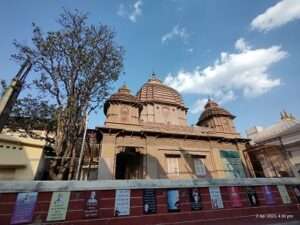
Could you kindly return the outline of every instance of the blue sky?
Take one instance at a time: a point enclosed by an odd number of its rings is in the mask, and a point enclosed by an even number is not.
[[[299,74],[300,43],[300,1],[294,0],[286,0],[282,1],[270,0],[261,1],[219,0],[167,0],[87,1],[64,0],[26,1],[9,0],[0,2],[0,25],[1,29],[0,42],[0,78],[8,80],[15,74],[19,67],[10,59],[10,55],[15,51],[12,43],[14,39],[29,44],[32,32],[31,24],[34,22],[42,27],[45,32],[57,28],[56,20],[64,7],[68,9],[78,9],[89,13],[89,23],[100,23],[111,25],[117,34],[116,40],[126,49],[124,65],[124,71],[119,80],[113,87],[114,91],[126,81],[134,95],[154,70],[162,81],[175,88],[182,93],[186,106],[190,108],[188,118],[190,124],[196,123],[204,103],[209,95],[223,105],[227,109],[237,116],[235,122],[238,130],[242,133],[248,128],[257,125],[267,126],[279,120],[279,113],[284,109],[300,118],[299,91],[300,78]],[[89,128],[102,125],[104,120],[103,110],[101,109],[90,117]]]

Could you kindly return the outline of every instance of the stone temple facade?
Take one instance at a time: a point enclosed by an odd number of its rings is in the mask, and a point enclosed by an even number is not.
[[[194,126],[189,126],[186,118],[188,110],[184,103],[180,94],[172,88],[164,84],[153,75],[140,89],[134,96],[126,85],[122,87],[105,102],[104,109],[106,119],[103,127],[97,127],[96,130],[100,137],[100,146],[98,172],[98,179],[158,179],[162,178],[173,179],[202,178],[224,178],[247,177],[249,173],[242,152],[249,140],[241,137],[234,127],[234,120],[235,116],[210,99],[205,106],[205,109]]]

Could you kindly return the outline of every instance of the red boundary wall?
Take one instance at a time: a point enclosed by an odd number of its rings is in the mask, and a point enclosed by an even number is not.
[[[272,205],[267,205],[263,191],[263,186],[254,186],[260,205],[254,207],[250,205],[245,186],[238,187],[240,197],[242,201],[242,207],[234,208],[230,199],[228,187],[220,187],[221,192],[224,205],[224,209],[212,209],[208,187],[199,187],[203,208],[197,211],[191,211],[190,192],[190,188],[178,188],[180,195],[180,212],[168,212],[167,205],[167,189],[156,189],[157,209],[157,213],[148,215],[143,214],[143,189],[132,189],[130,203],[130,216],[114,217],[115,190],[97,190],[99,202],[99,213],[98,218],[88,219],[84,219],[84,210],[87,193],[87,191],[72,191],[68,208],[66,220],[59,222],[46,222],[46,218],[51,198],[52,192],[39,192],[36,206],[33,218],[33,223],[40,224],[100,225],[203,225],[256,225],[261,224],[284,223],[288,221],[300,221],[300,205],[291,186],[286,185],[288,191],[292,202],[291,204],[283,204],[282,200],[278,191],[277,186],[270,186],[276,203]],[[0,225],[10,224],[11,217],[14,209],[17,193],[0,193]]]

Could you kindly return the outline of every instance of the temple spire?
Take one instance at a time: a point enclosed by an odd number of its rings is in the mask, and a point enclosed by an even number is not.
[[[281,112],[280,113],[281,120],[295,120],[296,119],[293,115],[292,113],[288,113],[284,110]]]

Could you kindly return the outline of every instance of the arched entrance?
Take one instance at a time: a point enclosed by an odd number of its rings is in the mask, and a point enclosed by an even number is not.
[[[143,169],[143,156],[140,152],[136,151],[136,148],[132,147],[125,147],[125,149],[121,152],[119,152],[116,156],[116,162],[115,179],[142,179]]]

